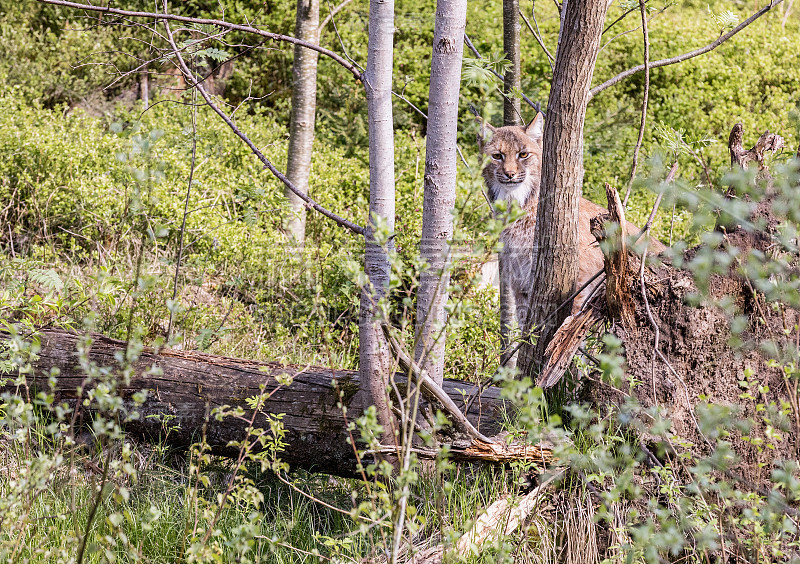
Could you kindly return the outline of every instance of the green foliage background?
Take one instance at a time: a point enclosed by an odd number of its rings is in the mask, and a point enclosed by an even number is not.
[[[357,368],[358,291],[352,275],[363,254],[362,242],[318,215],[309,214],[307,248],[301,252],[288,244],[281,229],[287,215],[282,187],[214,114],[200,107],[194,134],[190,98],[168,90],[169,76],[154,79],[152,108],[142,111],[136,75],[119,76],[147,54],[145,31],[99,25],[96,18],[30,1],[0,0],[0,275],[0,321],[94,329],[112,337],[127,338],[130,329],[146,343],[159,343],[174,312],[176,337],[186,349],[290,363]],[[675,156],[669,140],[679,133],[709,169],[715,192],[729,166],[726,141],[733,123],[743,122],[748,145],[766,128],[782,134],[790,151],[775,158],[783,161],[797,148],[800,98],[800,20],[795,13],[783,22],[778,8],[711,53],[677,65],[653,70],[642,163],[629,208],[629,220],[642,224],[653,204],[652,179]],[[459,164],[456,247],[467,251],[457,260],[446,373],[474,381],[493,373],[497,363],[498,333],[496,292],[475,287],[471,280],[496,240],[497,227],[483,198],[471,103],[496,125],[501,122],[502,100],[495,81],[486,79],[475,61],[466,61],[461,101],[459,145],[467,162]],[[311,194],[320,204],[362,225],[366,220],[368,197],[367,119],[362,84],[323,56],[319,63],[317,137],[311,175]],[[299,557],[279,542],[310,551],[364,555],[379,533],[374,531],[355,537],[353,521],[319,507],[250,467],[239,494],[256,482],[266,501],[240,506],[266,508],[264,520],[228,505],[219,524],[219,559],[246,552],[254,534],[273,535],[252,560],[295,562]],[[236,56],[223,100],[238,109],[237,123],[281,170],[286,164],[292,49],[272,41],[247,49],[244,35],[230,34],[228,44],[211,44]],[[182,481],[190,472],[155,467],[155,472],[140,472],[135,497],[101,504],[96,537],[117,552],[93,560],[128,558],[137,539],[164,546],[139,545],[139,552],[155,559],[179,550],[190,514]],[[634,513],[642,495],[634,470],[643,464],[632,429],[573,405],[548,418],[546,433],[570,433],[572,465],[610,496]],[[590,103],[585,125],[585,195],[602,204],[604,181],[625,190],[639,125],[643,78],[641,73],[597,95]],[[403,100],[395,98],[398,275],[393,314],[409,322],[412,318],[425,160],[425,120]],[[782,519],[783,505],[734,491],[730,507],[751,503],[762,512],[685,506],[693,521],[679,530],[652,505],[645,520],[623,524],[637,537],[627,549],[660,551],[633,555],[645,562],[682,549],[686,529],[714,540],[717,514],[751,534],[753,550],[779,557],[771,528]],[[425,531],[461,532],[486,501],[516,487],[508,476],[478,473],[466,480],[442,472],[413,485],[421,502],[417,524]],[[651,58],[661,59],[698,48],[719,36],[719,25],[711,15],[731,9],[742,21],[753,7],[748,1],[652,3],[650,28]],[[426,112],[435,0],[396,1],[395,90]],[[28,528],[22,552],[70,555],[87,511],[70,508],[67,499],[44,494],[54,481],[45,456],[29,469],[42,495],[29,504],[31,522],[60,515],[46,542],[33,542],[37,524]],[[679,179],[693,197],[680,198],[675,212],[663,208],[653,229],[659,238],[696,242],[705,234],[689,228],[707,188],[702,167],[690,153],[679,151]],[[642,61],[636,11],[605,34],[593,82],[597,84]],[[366,64],[368,2],[353,0],[323,32],[322,45]],[[273,32],[293,33],[294,0],[241,1],[224,1],[226,20],[259,22]],[[470,1],[467,31],[484,58],[501,60],[501,0]],[[395,489],[373,494],[360,486],[302,476],[303,485],[335,506],[348,507],[360,494],[365,512],[393,506]],[[523,26],[523,90],[546,109],[551,67],[538,45]],[[0,424],[28,431],[43,444],[63,431],[24,402],[3,399]],[[532,433],[548,407],[541,390],[525,382],[511,382],[506,393],[526,408],[520,417]],[[172,301],[173,279],[193,142],[197,141],[197,160],[189,203],[178,299]],[[559,20],[553,2],[539,2],[535,14],[546,43],[554,53]],[[684,504],[706,502],[681,488],[663,468],[659,494]],[[610,341],[599,365],[616,386],[626,384],[620,357]],[[172,7],[183,14],[220,18],[217,1],[187,0]],[[786,482],[787,500],[797,500],[796,466],[774,467],[774,483]],[[734,417],[728,408],[705,414],[702,422],[719,431]],[[717,467],[700,458],[690,472],[707,488]],[[72,482],[81,507],[92,497],[94,484]],[[501,546],[485,552],[484,561],[513,556]],[[151,2],[122,1],[116,7],[151,10]],[[27,443],[8,455],[28,464]],[[0,530],[0,554],[16,541]],[[215,475],[211,458],[199,464],[205,477]],[[611,6],[609,23],[633,3]],[[210,507],[221,488],[202,490]],[[748,380],[739,383],[747,394],[759,384]],[[700,255],[707,262],[706,277],[719,265]],[[57,410],[45,397],[37,408]],[[570,429],[560,426],[560,415],[571,419]],[[521,8],[528,16],[533,3],[523,0]],[[621,420],[637,408],[623,405]],[[0,483],[0,493],[13,490],[8,481]],[[17,503],[3,494],[0,505]],[[135,458],[123,451],[120,462]]]
[[[9,253],[11,239],[29,247],[34,257],[67,257],[71,265],[103,264],[124,279],[136,242],[130,235],[131,163],[115,158],[131,150],[131,136],[156,130],[164,132],[147,164],[164,171],[147,204],[147,216],[166,233],[155,242],[152,272],[161,271],[160,288],[142,314],[149,317],[147,334],[155,334],[167,313],[165,296],[176,247],[191,150],[191,112],[155,78],[153,91],[163,102],[142,113],[135,73],[117,80],[117,72],[133,68],[146,52],[143,30],[129,29],[124,33],[70,10],[29,2],[0,1],[0,81],[7,86],[0,99],[0,201],[7,201],[2,217],[10,228],[1,236]],[[356,293],[341,265],[348,259],[360,260],[361,243],[314,213],[308,223],[309,250],[302,257],[287,247],[280,228],[286,216],[281,187],[214,115],[201,108],[198,119],[198,169],[190,202],[186,280],[200,286],[213,279],[217,290],[235,287],[257,305],[235,323],[266,325],[273,338],[263,347],[232,347],[226,337],[216,341],[217,352],[252,353],[269,358],[285,353],[277,343],[293,334],[291,359],[324,361],[317,352],[324,327],[334,321],[337,360],[350,368],[356,364]],[[714,143],[695,147],[717,183],[729,164],[725,140],[732,125],[740,120],[751,137],[767,128],[781,132],[790,148],[797,144],[797,130],[788,117],[800,99],[800,68],[795,47],[800,36],[797,16],[782,24],[777,13],[763,18],[710,54],[652,72],[642,177],[649,175],[648,157],[664,153],[653,126],[680,131],[686,141],[712,139]],[[365,221],[368,198],[366,110],[362,86],[329,59],[320,57],[317,135],[310,194],[326,207],[361,224]],[[224,98],[234,106],[249,96],[265,96],[240,108],[238,122],[280,169],[285,166],[291,77],[291,48],[270,41],[255,48],[218,46],[237,56]],[[590,103],[585,130],[585,195],[602,203],[604,181],[625,188],[639,122],[643,77],[641,73],[597,95]],[[466,105],[475,104],[495,125],[501,121],[502,101],[494,81],[465,81],[462,92],[459,144],[469,166],[460,165],[459,193],[462,239],[482,241],[489,235],[490,213],[482,197],[474,125]],[[412,264],[421,221],[424,120],[404,101],[396,97],[397,246],[406,263]],[[396,5],[395,89],[421,110],[426,111],[434,0],[400,0]],[[692,50],[716,38],[720,30],[708,12],[731,8],[729,1],[703,4],[653,5],[650,26],[652,60]],[[497,329],[492,291],[468,291],[475,312],[451,333],[451,373],[473,379],[495,350]],[[593,83],[598,83],[641,61],[641,34],[635,30],[639,16],[635,12],[605,33]],[[365,64],[368,5],[354,1],[336,17],[338,36],[331,24],[323,31],[321,44]],[[467,31],[483,56],[498,61],[502,52],[501,0],[469,3]],[[224,16],[230,21],[263,21],[271,31],[293,33],[294,2],[272,0],[264,3],[228,2]],[[523,90],[546,109],[550,69],[546,56],[523,27]],[[661,213],[654,230],[662,239],[686,237],[692,209],[678,208],[675,214]],[[552,3],[539,3],[535,16],[546,42],[554,53],[558,18]],[[630,220],[643,224],[655,195],[638,183],[629,210]],[[174,5],[180,13],[219,18],[217,2],[190,1]],[[688,184],[700,185],[703,171],[693,156],[681,153],[679,175]],[[116,304],[111,317],[99,316],[102,331],[119,336],[126,313],[125,305]],[[119,7],[149,9],[145,2],[126,2]],[[611,6],[608,22],[622,13],[621,7]],[[234,44],[247,39],[237,33],[228,40]],[[191,325],[194,336],[208,320]],[[522,11],[530,16],[531,5],[522,2]],[[745,7],[731,6],[744,19]]]

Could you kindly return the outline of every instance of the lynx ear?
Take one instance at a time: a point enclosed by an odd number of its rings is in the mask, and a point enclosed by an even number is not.
[[[491,139],[495,132],[495,128],[491,124],[487,123],[484,119],[479,116],[476,116],[475,121],[478,126],[477,142],[480,150],[483,151],[483,148],[487,142]]]
[[[535,141],[540,142],[543,136],[543,115],[541,112],[537,112],[536,116],[534,118],[526,128],[525,131],[530,138]]]

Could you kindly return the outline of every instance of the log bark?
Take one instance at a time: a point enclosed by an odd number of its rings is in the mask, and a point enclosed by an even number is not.
[[[261,384],[269,392],[276,390],[266,402],[264,409],[269,414],[283,414],[287,448],[278,456],[294,468],[345,476],[357,476],[357,463],[352,445],[348,444],[347,422],[354,422],[371,403],[369,388],[357,372],[318,367],[301,367],[223,357],[198,352],[164,349],[158,352],[146,347],[133,364],[130,382],[126,384],[118,377],[118,394],[131,405],[133,393],[147,389],[147,400],[138,410],[141,417],[123,424],[127,432],[146,441],[160,441],[173,447],[184,448],[201,439],[204,424],[206,428],[206,439],[214,454],[235,457],[239,450],[228,446],[229,442],[243,439],[246,422],[230,417],[220,421],[206,415],[211,409],[224,405],[244,407],[248,419],[252,414],[244,400],[259,394]],[[27,381],[33,390],[48,391],[50,371],[57,369],[54,392],[55,403],[67,402],[75,407],[77,391],[87,376],[79,365],[78,345],[86,336],[53,328],[39,331],[41,348]],[[454,380],[445,380],[443,387],[450,398],[463,410],[465,398],[481,393],[466,414],[469,421],[487,435],[499,432],[503,403],[498,389],[491,387],[480,392],[477,386]],[[496,445],[465,441],[450,448],[455,460],[485,460],[499,462],[522,458],[550,460],[549,450],[532,447]],[[126,351],[126,344],[94,333],[87,360],[98,366],[121,372],[118,360]],[[280,386],[277,380],[282,374],[294,377],[290,386]],[[0,392],[15,392],[16,388],[9,382]],[[435,456],[435,451],[419,451],[420,457]],[[341,401],[347,408],[346,420],[337,404]],[[170,416],[168,434],[162,422],[164,416]],[[266,427],[265,418],[258,416],[256,426]],[[401,389],[406,379],[398,375],[396,379]],[[9,338],[7,333],[0,332],[0,340]]]

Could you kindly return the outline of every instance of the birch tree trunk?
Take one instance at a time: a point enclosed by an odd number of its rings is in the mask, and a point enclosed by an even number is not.
[[[286,175],[291,182],[304,193],[308,194],[308,187],[315,127],[316,95],[318,52],[295,44],[294,51],[292,100],[287,169]],[[297,6],[295,34],[297,38],[316,44],[319,42],[319,0],[297,0]],[[302,248],[305,237],[306,209],[304,202],[293,192],[287,188],[284,193],[289,201],[289,218],[286,225],[286,229],[296,245]]]
[[[367,67],[363,77],[367,100],[369,133],[369,160],[370,182],[369,215],[365,236],[365,271],[368,277],[368,286],[362,291],[359,322],[359,353],[361,378],[369,384],[372,400],[377,410],[378,418],[386,433],[390,433],[394,423],[388,400],[387,392],[392,362],[391,352],[376,318],[378,301],[386,295],[390,276],[389,254],[394,248],[393,238],[381,245],[375,238],[376,227],[380,225],[390,232],[394,233],[395,201],[393,120],[391,91],[393,63],[394,0],[370,0]]]
[[[448,242],[453,236],[453,213],[456,195],[457,157],[456,144],[461,67],[467,4],[467,0],[437,0],[432,55],[427,128],[422,235],[420,253],[429,266],[422,271],[417,299],[416,338],[415,358],[418,362],[424,357],[423,367],[434,381],[441,385],[443,380],[446,333],[445,329],[446,319],[445,306],[447,302],[450,277],[450,247]]]
[[[520,99],[511,95],[512,91],[519,91],[521,86],[520,77],[521,73],[520,48],[519,0],[503,0],[503,38],[505,57],[511,64],[504,76],[504,90],[506,94],[504,101],[504,125],[522,125]],[[516,320],[516,308],[513,295],[505,273],[505,261],[502,252],[498,256],[500,316],[501,328],[501,361],[509,368],[516,366],[516,356],[510,357],[509,350],[511,346],[511,332]]]
[[[608,0],[565,0],[562,9],[561,27],[544,129],[542,182],[537,212],[534,239],[535,256],[531,300],[531,323],[538,338],[535,344],[522,346],[518,363],[524,374],[534,375],[541,364],[545,349],[556,329],[570,313],[571,307],[567,305],[554,314],[558,306],[574,291],[578,261],[578,205],[582,190],[583,174],[583,129],[590,84],[599,48],[599,41],[608,4]]]

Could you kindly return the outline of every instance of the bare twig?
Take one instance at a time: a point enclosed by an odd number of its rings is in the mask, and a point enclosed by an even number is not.
[[[329,13],[318,26],[320,36],[326,26],[333,18],[333,17],[349,4],[353,0],[345,0],[335,7],[331,9]]]
[[[392,333],[391,328],[384,320],[380,326],[401,368],[413,376],[417,384],[442,404],[452,418],[455,425],[474,439],[491,444],[495,442],[479,432],[459,409],[455,403],[417,364],[405,350]]]
[[[365,235],[365,228],[343,218],[321,206],[296,187],[292,182],[271,163],[255,145],[214,102],[200,82],[198,82],[188,67],[179,51],[166,21],[165,26],[168,32],[168,40],[175,54],[180,69],[189,84],[195,87],[208,105],[251,150],[272,174],[276,177],[311,208],[319,212],[342,226],[359,235]]]
[[[721,36],[714,41],[703,47],[684,54],[669,58],[651,62],[649,68],[656,68],[679,63],[706,53],[713,50],[745,28],[784,0],[774,0],[727,33]],[[639,65],[621,73],[590,90],[589,97],[593,97],[600,92],[637,73],[645,70],[645,65]]]
[[[634,7],[626,11],[619,17],[605,28],[602,33],[601,36],[608,32],[612,27],[621,21],[625,18],[631,13],[638,8]],[[645,3],[649,2],[651,0],[645,0]]]
[[[37,0],[42,3],[118,16],[145,19],[151,19],[155,21],[175,21],[194,24],[212,25],[225,29],[249,33],[277,41],[286,42],[317,51],[335,61],[350,72],[356,79],[361,80],[361,71],[351,63],[334,52],[313,43],[282,34],[265,31],[249,25],[234,24],[221,20],[180,16],[174,14],[124,10],[107,6],[101,6],[71,2],[64,0]]]
[[[192,150],[189,176],[186,193],[184,210],[180,232],[173,284],[172,305],[169,309],[170,313],[166,337],[167,344],[171,339],[175,308],[175,302],[178,290],[178,281],[182,258],[184,238],[189,204],[193,178],[196,166],[197,132],[197,105],[196,96],[197,91],[195,88],[192,93]]]
[[[655,333],[651,363],[651,374],[653,399],[654,405],[658,406],[659,404],[657,397],[656,382],[656,374],[655,370],[656,358],[659,345],[660,335],[660,329],[653,316],[650,308],[649,303],[644,275],[644,271],[647,255],[647,251],[649,240],[646,240],[642,254],[639,274],[641,289],[647,315],[653,328]]]
[[[645,76],[640,125],[637,142],[634,150],[630,176],[624,200],[623,201],[623,206],[627,206],[628,201],[638,166],[639,153],[642,145],[646,122],[650,82],[649,55],[649,37],[647,25],[647,16],[645,0],[639,0],[639,4],[641,12],[643,39],[644,67]]]
[[[536,32],[533,28],[530,23],[520,9],[519,14],[522,18],[529,30],[532,34],[540,46],[547,57],[552,71],[553,69],[554,58],[545,45],[541,37]]]

